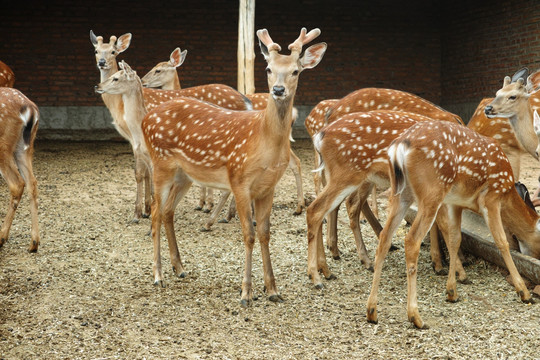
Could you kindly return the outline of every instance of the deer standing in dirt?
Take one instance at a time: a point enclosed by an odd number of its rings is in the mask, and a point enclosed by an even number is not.
[[[408,319],[418,328],[428,327],[419,315],[416,293],[417,264],[421,241],[435,220],[435,216],[444,204],[447,210],[448,234],[447,244],[450,256],[450,266],[446,289],[448,301],[455,302],[458,298],[455,277],[458,251],[461,240],[461,217],[463,209],[470,209],[481,214],[486,222],[509,271],[515,288],[524,303],[532,302],[531,296],[516,268],[511,256],[503,225],[510,226],[515,231],[519,231],[525,246],[536,256],[540,255],[540,224],[538,215],[523,202],[516,191],[511,167],[507,157],[494,139],[483,136],[468,128],[447,122],[430,121],[415,124],[399,136],[392,144],[388,150],[391,185],[392,190],[387,221],[380,235],[375,261],[372,289],[367,304],[367,320],[373,323],[377,322],[377,296],[383,262],[389,248],[391,240],[406,212],[413,202],[418,203],[418,212],[404,240],[408,287],[407,308]]]
[[[1,156],[0,171],[8,186],[10,193],[10,203],[0,231],[0,247],[7,241],[14,216],[20,202],[25,186],[27,187],[30,200],[31,230],[31,241],[28,250],[35,253],[38,249],[40,241],[38,221],[38,198],[37,181],[33,173],[33,166],[32,162],[36,135],[38,129],[39,117],[38,107],[21,92],[14,88],[2,87],[0,91],[0,122],[2,130],[0,134],[0,152]]]
[[[263,262],[265,288],[271,301],[283,301],[276,288],[269,252],[270,220],[274,188],[288,166],[290,153],[290,128],[294,98],[300,73],[304,70],[313,68],[319,63],[326,49],[325,42],[310,46],[301,56],[303,46],[321,34],[317,28],[307,33],[304,27],[298,38],[290,45],[291,55],[279,55],[280,46],[272,41],[266,29],[257,31],[261,49],[268,65],[266,69],[270,93],[266,109],[259,111],[232,111],[218,108],[195,99],[186,98],[165,104],[147,114],[142,123],[143,133],[153,163],[154,199],[152,210],[152,235],[154,243],[154,280],[156,284],[163,284],[160,250],[160,229],[163,222],[167,235],[171,260],[175,274],[181,277],[185,275],[178,251],[174,229],[174,207],[188,190],[193,181],[204,185],[231,191],[234,195],[243,233],[245,250],[245,269],[242,284],[241,302],[244,307],[250,304],[253,298],[251,266],[255,234],[252,218],[251,204],[254,204],[257,226],[256,231],[260,242]]]
[[[14,86],[15,78],[14,72],[12,70],[8,65],[1,61],[0,62],[0,87],[10,87],[12,88]]]

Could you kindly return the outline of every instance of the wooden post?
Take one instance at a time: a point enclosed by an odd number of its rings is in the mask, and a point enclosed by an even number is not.
[[[255,92],[254,77],[254,61],[255,57],[254,50],[254,37],[255,33],[254,26],[255,4],[255,0],[240,0],[239,12],[238,41],[238,50],[237,54],[238,64],[238,81],[237,90],[244,94],[252,94]]]

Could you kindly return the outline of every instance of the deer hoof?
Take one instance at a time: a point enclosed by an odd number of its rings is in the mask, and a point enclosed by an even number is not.
[[[282,295],[276,294],[275,295],[271,295],[269,298],[269,300],[273,302],[280,303],[284,302],[284,299],[280,296]]]

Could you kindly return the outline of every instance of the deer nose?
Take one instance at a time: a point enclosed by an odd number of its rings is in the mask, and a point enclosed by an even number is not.
[[[105,59],[101,59],[98,61],[98,65],[101,66],[105,66],[106,62]]]
[[[273,94],[277,96],[281,96],[283,95],[285,91],[285,87],[283,86],[274,86],[273,89]]]
[[[490,114],[493,110],[493,106],[489,105],[488,104],[485,108],[484,112],[486,113],[484,114]]]

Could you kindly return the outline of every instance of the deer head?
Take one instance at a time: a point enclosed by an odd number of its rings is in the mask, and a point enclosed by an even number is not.
[[[136,71],[132,70],[130,66],[126,62],[122,61],[119,64],[120,70],[113,74],[106,80],[95,86],[95,92],[101,94],[105,93],[114,94],[123,94],[137,88],[132,85],[134,81],[135,82],[141,83],[140,79],[137,75]]]
[[[97,67],[101,70],[107,70],[112,69],[116,70],[116,56],[120,53],[124,51],[129,47],[132,36],[132,33],[126,33],[118,38],[114,35],[110,37],[109,43],[103,43],[103,36],[96,36],[91,29],[90,32],[90,39],[95,48],[95,54]]]
[[[171,53],[169,61],[161,62],[159,63],[153,68],[141,79],[144,87],[155,88],[165,88],[164,85],[171,83],[178,79],[177,68],[182,65],[185,60],[187,54],[187,50],[181,51],[181,48],[177,48]]]
[[[327,48],[327,44],[323,42],[308,47],[302,55],[302,46],[310,42],[321,34],[320,29],[314,29],[307,33],[305,28],[302,28],[300,35],[294,42],[289,45],[290,55],[283,55],[279,54],[281,47],[271,39],[267,29],[262,29],[257,31],[261,51],[268,64],[266,69],[268,84],[272,98],[277,102],[284,103],[292,103],[293,98],[297,87],[299,74],[304,70],[314,68],[321,60]]]

